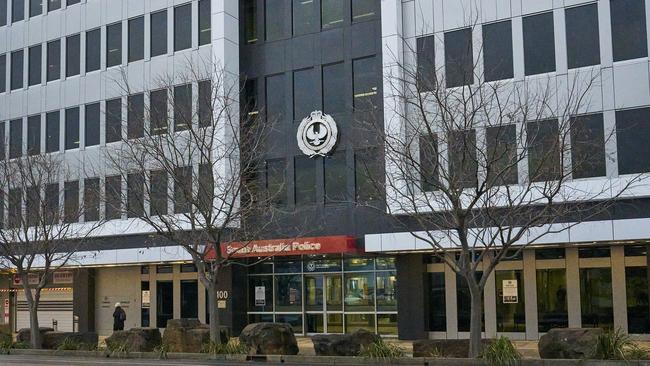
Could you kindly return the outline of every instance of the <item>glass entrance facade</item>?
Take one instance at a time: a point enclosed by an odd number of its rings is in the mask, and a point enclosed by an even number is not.
[[[252,323],[262,321],[290,323],[297,334],[332,333],[347,333],[360,329],[364,329],[386,335],[397,335],[397,312],[395,259],[391,257],[348,257],[336,255],[326,256],[280,257],[258,263],[254,259],[249,270],[248,289],[248,321]]]

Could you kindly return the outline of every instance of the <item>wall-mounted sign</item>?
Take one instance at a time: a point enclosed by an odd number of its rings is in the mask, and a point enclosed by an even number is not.
[[[298,127],[297,134],[297,138],[298,146],[303,153],[311,157],[320,156],[325,156],[333,150],[338,140],[338,129],[336,123],[332,117],[320,111],[313,111],[309,117],[304,118]]]
[[[9,323],[10,309],[10,303],[9,299],[5,299],[4,302],[4,324],[8,324]]]
[[[73,272],[69,271],[61,271],[59,272],[55,272],[53,275],[53,283],[56,284],[69,284],[73,283]]]
[[[517,280],[503,280],[502,285],[502,295],[503,303],[518,303],[518,287]]]
[[[142,306],[143,308],[147,308],[150,307],[150,290],[142,290]]]
[[[359,251],[356,245],[356,239],[349,236],[328,236],[324,237],[314,237],[306,238],[265,240],[246,242],[239,242],[227,243],[221,246],[223,257],[249,257],[272,256],[286,256],[316,254],[351,253],[358,253]],[[214,259],[214,252],[212,247],[206,256],[207,259]]]
[[[39,274],[35,274],[31,273],[33,274],[28,274],[28,284],[31,285],[36,285],[40,282],[40,278]],[[14,275],[12,281],[13,285],[16,286],[21,286],[23,283],[22,278],[18,275]]]
[[[255,306],[266,306],[265,286],[255,286]]]
[[[217,303],[217,308],[220,309],[226,309],[226,304],[227,304],[226,300],[218,300]]]

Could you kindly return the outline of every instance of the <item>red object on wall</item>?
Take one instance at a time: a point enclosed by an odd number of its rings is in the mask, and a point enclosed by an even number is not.
[[[360,251],[357,247],[357,241],[354,237],[348,236],[325,236],[321,237],[311,237],[287,239],[276,239],[245,242],[240,242],[224,243],[221,247],[221,253],[224,258],[230,257],[235,258],[277,256],[287,256],[317,254],[350,253],[359,253]],[[214,248],[210,248],[206,256],[207,260],[215,259],[215,255]]]

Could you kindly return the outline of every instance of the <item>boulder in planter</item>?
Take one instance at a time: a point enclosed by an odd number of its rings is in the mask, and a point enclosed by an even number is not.
[[[286,323],[253,323],[246,326],[242,331],[239,337],[241,343],[246,344],[250,349],[252,354],[265,355],[297,355],[299,350],[296,339],[290,324]]]
[[[361,329],[349,334],[316,335],[312,337],[313,346],[317,356],[358,356],[363,347],[367,347],[371,344],[381,340],[380,336],[365,330]]]
[[[98,334],[94,332],[73,333],[75,332],[57,332],[51,331],[43,333],[43,348],[48,349],[56,349],[67,339],[78,347],[78,349],[87,350],[91,350],[96,348],[98,343]]]
[[[603,330],[599,328],[554,328],[541,337],[538,342],[539,354],[542,359],[582,359],[591,357],[594,353],[598,337],[603,334]]]
[[[28,343],[32,342],[31,341],[30,339],[31,335],[31,329],[29,328],[23,328],[18,331],[17,338],[16,337],[17,342]],[[49,327],[40,327],[39,330],[41,334],[41,340],[43,340],[43,336],[45,332],[49,332],[54,331],[54,329]]]
[[[209,343],[210,339],[210,334],[209,325],[201,324],[198,319],[173,319],[167,321],[167,327],[164,332],[162,340],[163,344],[168,345],[168,352],[199,353],[205,344]],[[222,328],[222,335],[224,332]]]
[[[161,344],[161,336],[160,331],[156,328],[132,328],[132,329],[121,331],[116,331],[109,337],[105,341],[109,350],[118,348],[125,344],[127,345],[129,351],[134,352],[151,352]]]

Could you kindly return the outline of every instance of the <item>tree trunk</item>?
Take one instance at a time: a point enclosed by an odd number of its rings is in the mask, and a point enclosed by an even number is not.
[[[30,321],[30,341],[32,349],[38,349],[42,348],[42,344],[41,340],[39,323],[38,318],[38,311],[40,296],[40,289],[35,289],[33,294],[31,289],[29,286],[27,273],[26,275],[21,276],[23,283],[23,288],[29,311]]]
[[[478,285],[467,280],[469,286],[471,301],[470,336],[468,358],[476,358],[480,355],[482,346],[481,342],[482,336],[482,292]]]
[[[208,287],[208,297],[209,315],[210,341],[217,343],[222,343],[225,341],[221,339],[221,335],[219,327],[219,312],[217,304],[217,286],[216,281],[211,281]]]

